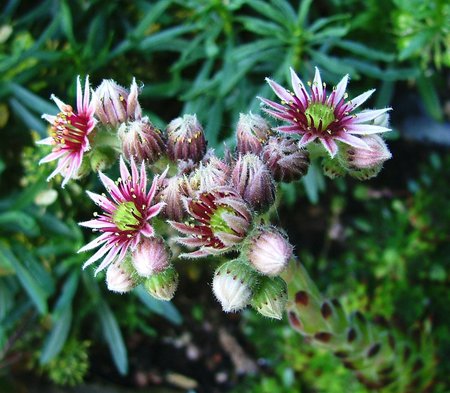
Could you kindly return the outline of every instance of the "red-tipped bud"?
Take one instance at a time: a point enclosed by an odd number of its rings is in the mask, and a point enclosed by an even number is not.
[[[178,284],[178,272],[172,267],[170,267],[165,270],[159,273],[152,275],[145,280],[144,286],[150,295],[159,300],[168,301],[172,299],[176,291]]]
[[[198,121],[196,115],[185,115],[182,117],[176,118],[169,123],[166,130],[168,138],[168,154],[171,160],[175,161],[180,160],[191,160],[198,163],[205,155],[207,145],[202,127]]]
[[[185,189],[185,185],[186,179],[182,176],[173,176],[173,177],[166,179],[162,182],[162,187],[155,199],[166,203],[161,213],[165,218],[176,221],[182,221],[184,216],[186,215],[186,211],[181,200],[186,196]]]
[[[381,167],[386,160],[390,159],[392,155],[383,139],[377,135],[367,135],[360,138],[368,145],[370,149],[355,148],[351,146],[345,147],[340,157],[348,168],[357,170],[370,168]]]
[[[214,294],[222,306],[224,312],[235,312],[244,308],[249,304],[256,281],[256,274],[243,262],[238,260],[234,260],[225,263],[216,270],[213,281],[213,290]]]
[[[126,260],[120,264],[116,263],[110,264],[106,272],[106,278],[107,288],[111,291],[119,293],[125,293],[130,291],[137,285],[137,281],[135,275],[131,270],[128,265],[130,263]]]
[[[269,278],[271,277],[262,277],[259,282],[251,301],[251,305],[261,314],[267,317],[277,319],[282,319],[283,313],[284,313],[287,300],[287,286],[284,280],[279,277]]]
[[[139,276],[148,277],[154,274],[161,272],[167,268],[168,268],[170,261],[170,253],[164,242],[161,238],[154,238],[143,238],[136,248],[132,255],[132,262],[135,269]]]
[[[259,157],[250,153],[244,155],[240,155],[232,172],[231,179],[233,185],[240,194],[251,206],[257,210],[259,210],[270,205],[274,202],[275,194],[274,182],[270,172]]]
[[[123,123],[118,130],[118,135],[121,141],[123,154],[129,161],[132,157],[138,162],[146,161],[149,164],[156,162],[165,152],[166,147],[162,132],[152,124],[147,117],[142,118],[142,119],[128,123]]]
[[[102,124],[116,128],[122,123],[135,120],[140,119],[142,115],[142,111],[138,99],[139,89],[134,78],[131,87],[129,91],[122,87],[112,80],[104,80],[96,90],[93,95],[93,99],[95,104],[95,114]]]
[[[206,164],[200,163],[200,166],[192,174],[189,179],[189,185],[192,191],[206,192],[222,186],[226,186],[228,183],[231,170],[227,164],[213,155]]]
[[[271,134],[271,130],[269,125],[264,118],[258,115],[255,115],[251,113],[247,114],[241,114],[237,126],[236,134],[237,140],[237,151],[242,154],[249,153],[259,154]]]
[[[265,275],[272,276],[277,276],[286,268],[292,256],[293,251],[293,247],[286,238],[286,236],[277,229],[272,227],[264,227],[257,230],[256,234],[250,239],[250,244],[248,250],[248,258],[250,262],[256,270]]]
[[[290,138],[278,136],[280,137],[270,137],[267,143],[262,150],[261,158],[272,174],[275,180],[281,182],[291,182],[299,179],[307,173],[310,163],[308,151],[298,148],[298,142]]]

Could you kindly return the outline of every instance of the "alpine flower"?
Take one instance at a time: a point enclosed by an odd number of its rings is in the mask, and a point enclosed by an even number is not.
[[[184,198],[185,208],[189,216],[189,220],[184,223],[179,222],[169,221],[169,224],[181,233],[188,236],[176,238],[177,242],[188,247],[200,247],[194,252],[182,254],[181,256],[194,258],[203,257],[211,254],[216,255],[227,251],[242,241],[246,235],[252,218],[249,209],[241,196],[232,189],[227,187],[220,187],[213,191],[199,193],[195,198]]]
[[[76,176],[82,162],[84,153],[90,149],[89,135],[93,130],[97,122],[94,117],[95,107],[93,102],[90,98],[90,92],[89,79],[87,76],[85,82],[84,94],[83,94],[79,76],[77,79],[77,109],[75,112],[70,105],[64,103],[53,94],[50,98],[54,100],[60,111],[56,116],[45,114],[41,116],[51,124],[51,136],[37,142],[39,144],[50,145],[54,146],[51,153],[40,160],[39,164],[59,160],[56,169],[51,173],[47,180],[49,180],[59,173],[63,175],[64,179],[61,186],[64,187],[70,179]]]
[[[120,157],[120,177],[116,183],[101,172],[99,172],[100,179],[110,195],[109,197],[87,191],[90,198],[104,210],[101,214],[94,213],[95,219],[79,223],[81,225],[103,233],[98,237],[83,247],[78,252],[85,251],[100,247],[98,251],[85,262],[83,269],[103,257],[104,259],[96,270],[96,274],[108,266],[113,261],[118,265],[125,257],[128,250],[134,251],[139,243],[142,237],[154,237],[154,230],[148,220],[158,215],[164,205],[163,201],[153,204],[155,194],[160,178],[156,175],[148,192],[147,191],[147,176],[144,164],[142,164],[139,171],[133,159],[131,159],[131,175],[122,157]],[[164,177],[165,173],[160,176]]]
[[[300,136],[299,147],[303,147],[318,139],[332,158],[336,155],[338,148],[338,141],[355,147],[370,150],[369,145],[356,135],[366,135],[380,133],[391,130],[386,127],[368,123],[391,109],[387,108],[376,110],[369,110],[359,113],[352,113],[372,95],[375,90],[370,90],[348,101],[346,90],[349,75],[344,76],[335,88],[327,96],[326,87],[322,82],[319,70],[316,68],[315,76],[310,88],[310,95],[306,90],[305,86],[291,67],[291,81],[293,92],[289,91],[271,79],[265,78],[272,89],[281,100],[281,104],[272,101],[261,97],[258,98],[267,106],[263,110],[276,118],[286,121],[290,124],[275,128],[279,131]]]

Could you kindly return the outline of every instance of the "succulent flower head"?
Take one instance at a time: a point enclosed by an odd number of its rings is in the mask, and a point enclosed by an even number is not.
[[[147,117],[127,123],[122,123],[119,128],[118,135],[122,145],[122,153],[128,161],[132,157],[138,162],[146,161],[148,164],[152,164],[158,160],[165,151],[166,147],[162,132],[153,125]]]
[[[56,116],[45,114],[41,116],[51,124],[51,136],[37,142],[39,144],[49,145],[53,146],[52,152],[40,160],[39,164],[59,160],[56,169],[50,174],[47,180],[49,180],[59,173],[63,175],[64,179],[62,183],[63,188],[71,178],[75,178],[82,163],[84,153],[90,149],[89,136],[94,129],[96,122],[94,115],[94,103],[90,99],[90,95],[89,78],[87,76],[85,82],[84,94],[83,94],[79,76],[77,79],[77,107],[75,111],[71,106],[64,103],[52,94],[51,98],[54,100],[60,111]]]
[[[160,272],[169,267],[170,259],[170,253],[162,238],[152,237],[154,238],[143,238],[132,253],[132,263],[138,275],[144,277],[149,277],[149,276]]]
[[[290,124],[278,127],[278,131],[300,135],[299,147],[303,147],[316,140],[320,141],[331,157],[335,156],[338,151],[338,141],[357,148],[370,149],[360,137],[354,135],[366,135],[380,133],[391,130],[386,127],[368,123],[390,110],[392,108],[386,108],[378,110],[369,110],[359,113],[352,113],[372,95],[374,90],[368,91],[351,100],[346,101],[347,97],[346,90],[348,79],[348,75],[344,77],[328,96],[326,86],[322,82],[319,70],[316,68],[315,76],[308,93],[304,85],[292,68],[291,71],[292,93],[270,79],[266,79],[272,89],[281,100],[281,104],[263,98],[259,98],[266,106],[263,110],[276,118],[286,121]]]
[[[213,292],[217,299],[222,305],[223,311],[228,312],[235,312],[241,310],[247,306],[250,302],[254,287],[256,283],[256,275],[248,265],[238,260],[234,260],[225,263],[216,270],[213,280]]]
[[[230,172],[230,167],[223,161],[215,156],[212,156],[206,164],[200,163],[199,167],[193,172],[189,178],[189,183],[190,193],[198,191],[199,192],[206,192],[222,186],[226,186],[228,184]]]
[[[231,175],[231,181],[233,185],[246,202],[247,201],[254,209],[258,210],[268,206],[274,202],[275,194],[275,189],[272,175],[261,159],[257,155],[250,153],[239,156],[236,162]]]
[[[270,278],[272,277],[261,277],[255,290],[251,300],[251,305],[261,314],[267,317],[277,319],[282,319],[287,301],[287,286],[285,282],[282,278],[278,277]]]
[[[261,155],[262,160],[270,171],[274,179],[278,182],[291,182],[299,179],[307,173],[310,163],[308,150],[299,149],[295,140],[293,139],[281,136],[275,137],[270,137],[263,149]]]
[[[165,270],[159,273],[149,276],[144,282],[144,286],[150,295],[159,300],[166,301],[170,301],[173,297],[176,291],[178,284],[178,272],[172,267],[170,267]]]
[[[114,80],[103,80],[99,87],[98,86],[93,95],[93,100],[95,104],[95,113],[102,124],[109,126],[116,129],[119,125],[128,121],[139,120],[142,115],[142,111],[138,99],[139,90],[134,77],[129,91],[116,83]]]
[[[242,154],[249,153],[259,154],[271,134],[271,130],[269,125],[265,119],[260,116],[251,113],[247,114],[241,114],[237,126],[236,134],[237,142],[237,151]]]
[[[111,291],[119,293],[125,293],[131,291],[137,285],[137,281],[133,274],[128,267],[126,262],[121,264],[119,263],[113,263],[108,266],[106,273],[106,278],[107,288]]]
[[[186,180],[184,176],[177,175],[170,178],[165,178],[161,183],[160,189],[155,199],[165,203],[161,213],[163,217],[170,219],[168,220],[180,221],[187,215],[186,211],[182,202],[181,203],[182,198],[186,197],[185,186]]]
[[[184,223],[171,221],[169,222],[173,227],[186,236],[177,238],[177,242],[185,246],[199,248],[198,250],[180,256],[190,258],[203,257],[212,254],[219,254],[228,251],[243,240],[247,233],[252,218],[248,207],[239,195],[233,190],[229,188],[219,188],[213,191],[204,192],[193,198],[185,198],[184,201],[186,210],[189,216],[189,220]]]
[[[248,258],[251,264],[256,270],[265,275],[272,276],[277,276],[286,268],[292,256],[293,251],[293,247],[286,238],[286,236],[277,229],[273,227],[262,227],[257,230],[250,240],[250,244],[248,248]]]
[[[98,251],[85,262],[84,268],[103,257],[103,261],[97,269],[96,274],[114,261],[119,264],[124,258],[129,249],[134,250],[143,237],[154,237],[154,229],[148,221],[160,213],[164,203],[154,204],[154,197],[159,179],[155,177],[149,190],[147,193],[147,175],[143,163],[139,171],[133,159],[131,161],[131,175],[128,169],[122,157],[120,157],[120,170],[121,176],[116,183],[99,171],[100,178],[110,195],[109,199],[105,194],[100,195],[87,191],[91,199],[104,211],[99,214],[95,213],[92,220],[80,223],[80,225],[91,228],[95,231],[102,232],[100,236],[80,249],[79,252],[85,251],[100,247]]]
[[[206,152],[206,148],[207,144],[205,138],[203,128],[197,119],[196,115],[184,115],[173,120],[169,123],[166,130],[167,131],[168,143],[167,145],[169,158],[174,161],[180,160],[198,162],[203,158]]]

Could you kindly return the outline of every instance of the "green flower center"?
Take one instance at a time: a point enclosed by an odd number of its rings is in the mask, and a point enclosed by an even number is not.
[[[132,201],[128,201],[130,202],[125,202],[119,205],[113,215],[113,221],[119,230],[124,231],[129,230],[133,230],[139,224],[142,217],[140,212]]]
[[[307,117],[308,126],[314,127],[317,129],[319,125],[320,121],[322,121],[322,125],[321,129],[325,131],[330,124],[335,120],[334,109],[331,107],[321,103],[311,103],[305,111],[306,119]]]
[[[210,220],[210,224],[213,234],[217,232],[234,233],[233,231],[228,225],[223,217],[224,214],[234,214],[235,216],[235,211],[231,208],[229,207],[219,206],[215,211],[211,217]]]

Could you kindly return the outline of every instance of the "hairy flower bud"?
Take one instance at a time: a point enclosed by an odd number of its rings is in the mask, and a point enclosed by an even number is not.
[[[274,182],[270,172],[259,157],[250,153],[244,155],[240,155],[232,172],[231,179],[233,185],[240,194],[251,206],[257,210],[261,209],[270,205],[274,202],[275,194]]]
[[[279,277],[269,278],[271,277],[262,277],[260,280],[252,298],[251,303],[252,307],[256,309],[261,314],[267,317],[277,319],[282,319],[283,313],[284,313],[287,300],[287,286],[284,280]]]
[[[225,263],[216,270],[213,280],[213,293],[221,304],[224,311],[227,312],[233,312],[238,311],[244,308],[249,304],[252,294],[253,288],[256,283],[256,275],[248,265],[238,260],[234,260]]]
[[[351,169],[363,169],[381,167],[384,162],[392,157],[392,155],[383,139],[377,135],[368,135],[360,137],[370,148],[370,150],[351,147],[350,146],[345,148],[340,156],[346,166]]]
[[[138,87],[134,78],[129,92],[112,80],[103,80],[99,87],[94,91],[93,98],[95,105],[95,114],[102,124],[116,128],[122,123],[129,121],[140,119],[142,115],[142,111],[138,99]]]
[[[149,276],[144,282],[144,286],[150,295],[159,300],[168,301],[172,299],[174,295],[178,285],[178,272],[172,267],[170,267],[165,270],[159,273]]]
[[[262,150],[261,158],[272,174],[275,180],[281,182],[291,182],[299,179],[307,173],[310,163],[308,151],[298,148],[298,142],[290,138],[278,136],[280,137],[270,137],[267,143]]]
[[[256,270],[265,275],[272,276],[278,275],[287,267],[288,263],[292,256],[293,248],[284,235],[277,229],[273,227],[262,227],[257,230],[256,234],[252,236],[248,250],[248,258],[250,262]]]
[[[174,161],[178,160],[182,160],[186,161],[190,159],[195,162],[199,162],[204,156],[206,152],[206,142],[203,129],[197,119],[196,115],[185,115],[182,117],[176,118],[169,123],[166,130],[168,138],[168,154],[170,159]]]
[[[131,291],[137,284],[137,280],[133,273],[128,258],[121,263],[114,263],[109,266],[106,272],[106,278],[107,288],[111,291],[121,293],[125,293]]]
[[[181,200],[186,195],[184,191],[184,184],[186,181],[183,176],[173,176],[173,177],[166,179],[162,182],[162,186],[156,197],[156,199],[160,201],[165,202],[161,215],[171,220],[178,221],[182,221],[184,216],[186,215],[186,211]]]
[[[189,178],[189,186],[192,194],[193,191],[206,192],[222,186],[227,185],[230,173],[230,167],[224,162],[213,155],[206,164],[200,163],[200,166],[193,172]]]
[[[164,239],[152,237],[154,238],[143,238],[134,251],[132,255],[132,262],[134,267],[139,275],[144,277],[148,277],[154,274],[161,272],[167,268],[168,268],[170,261],[170,253],[163,240]]]
[[[328,156],[327,156],[322,159],[322,165],[323,173],[328,177],[331,179],[334,179],[338,177],[344,176],[347,172],[346,168],[341,164],[341,161],[336,158],[332,158]]]
[[[127,123],[123,123],[119,128],[118,133],[119,138],[122,144],[122,151],[124,156],[129,160],[133,157],[137,162],[141,162],[145,160],[148,164],[152,164],[158,160],[165,151],[166,147],[162,132],[153,125],[147,117],[142,118],[142,119]]]
[[[271,134],[270,126],[265,119],[258,115],[255,115],[250,112],[249,114],[241,114],[237,126],[236,134],[237,140],[237,151],[242,154],[249,153],[259,154]]]

